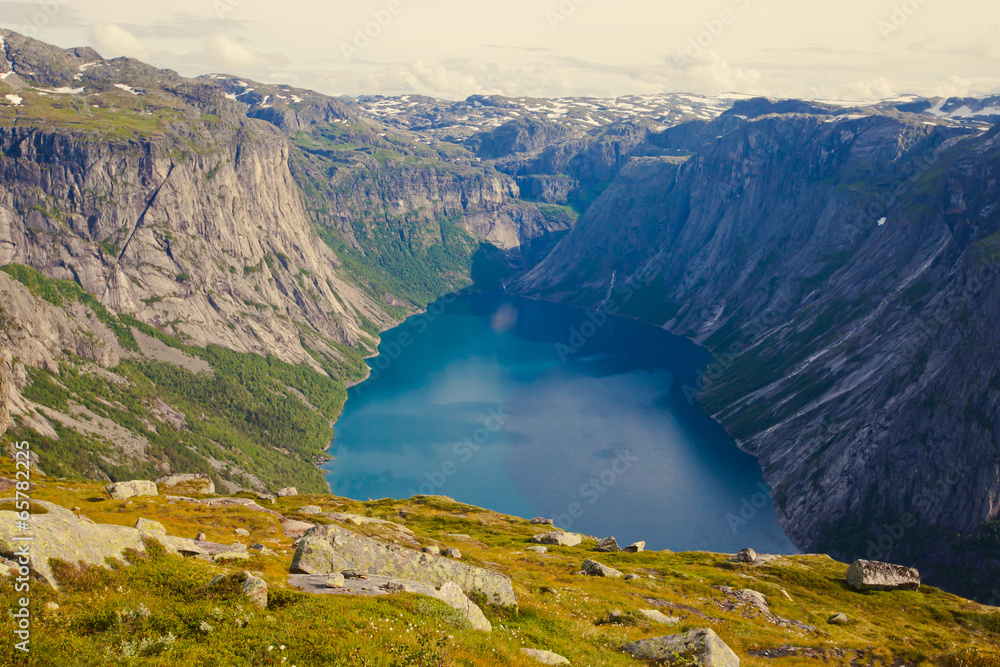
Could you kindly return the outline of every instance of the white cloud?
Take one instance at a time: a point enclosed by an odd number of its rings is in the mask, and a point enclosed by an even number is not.
[[[146,59],[150,58],[150,53],[141,40],[127,30],[115,24],[95,23],[92,28],[91,33],[92,40],[97,49],[105,56],[124,56],[139,59]]]
[[[769,94],[760,71],[733,67],[715,50],[705,50],[693,58],[686,56],[667,58],[667,63],[673,66],[674,76],[669,77],[672,90],[706,94],[715,94],[729,92],[764,95]]]
[[[259,58],[245,47],[220,33],[207,37],[204,41],[204,50],[209,60],[216,64],[228,67],[252,67],[259,64]]]

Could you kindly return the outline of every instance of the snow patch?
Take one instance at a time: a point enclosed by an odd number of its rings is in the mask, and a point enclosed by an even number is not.
[[[139,95],[140,93],[131,87],[127,85],[123,84],[114,84],[115,87],[127,92],[133,95]]]
[[[41,93],[58,94],[67,94],[76,95],[84,92],[85,88],[83,87],[77,88],[61,87],[52,89],[40,88],[34,89]]]
[[[13,106],[20,106],[23,100],[23,98],[17,95],[13,94],[5,94],[5,99],[9,101]]]
[[[885,225],[887,223],[887,219],[886,217],[882,217],[878,222],[878,224],[880,227]]]

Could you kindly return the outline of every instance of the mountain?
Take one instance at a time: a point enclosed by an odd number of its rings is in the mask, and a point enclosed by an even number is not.
[[[740,102],[715,121],[665,130],[648,141],[684,153],[683,157],[635,157],[553,252],[513,286],[523,293],[636,316],[706,344],[716,355],[702,386],[687,388],[762,465],[786,531],[803,550],[918,563],[931,578],[984,598],[998,563],[994,558],[1000,484],[1000,372],[993,329],[1000,316],[1000,217],[996,208],[996,174],[1000,168],[1000,125],[986,129],[886,108],[838,109],[827,104]]]

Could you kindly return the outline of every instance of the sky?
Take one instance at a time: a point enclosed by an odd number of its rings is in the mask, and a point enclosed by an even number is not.
[[[30,2],[0,0],[0,26],[64,47],[92,46],[105,57],[129,56],[191,76],[220,72],[269,83],[285,83],[332,95],[419,94],[458,100],[473,94],[544,97],[645,95],[669,92],[716,94],[725,92],[820,99],[882,99],[899,95],[960,96],[1000,93],[1000,5],[992,0],[845,0],[834,3],[803,0],[709,0],[701,2],[670,0],[347,0],[51,0]]]

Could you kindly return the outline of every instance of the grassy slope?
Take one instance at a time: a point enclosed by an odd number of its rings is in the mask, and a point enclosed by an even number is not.
[[[210,539],[232,543],[235,528],[245,528],[277,553],[227,567],[169,557],[140,560],[131,568],[82,573],[64,569],[64,590],[57,594],[38,584],[33,587],[35,664],[112,665],[210,664],[215,665],[532,665],[518,652],[521,647],[550,649],[569,658],[574,665],[638,665],[617,650],[624,641],[712,626],[749,666],[839,664],[917,664],[973,667],[999,664],[1000,613],[926,586],[918,592],[859,594],[848,589],[842,579],[847,567],[822,556],[796,556],[757,569],[727,564],[722,556],[705,553],[599,554],[597,560],[644,577],[632,582],[591,578],[575,574],[584,558],[595,555],[586,546],[552,549],[544,556],[523,551],[537,528],[524,521],[437,498],[361,503],[319,495],[281,499],[275,509],[292,517],[307,503],[401,522],[414,531],[421,543],[459,546],[469,563],[497,569],[513,577],[519,610],[484,608],[495,629],[490,636],[472,631],[445,606],[418,596],[404,595],[374,599],[304,595],[286,587],[292,540],[282,537],[277,517],[240,509],[206,511],[195,505],[148,497],[128,502],[109,501],[96,485],[44,480],[31,496],[81,510],[95,522],[132,525],[139,516],[162,521],[170,533],[188,537],[203,529]],[[755,589],[765,594],[775,614],[819,626],[821,635],[808,635],[720,609],[718,585]],[[646,623],[595,625],[612,610],[632,612],[653,607],[643,597],[685,605],[710,616],[710,622],[679,611],[685,622],[675,630]],[[213,594],[204,587],[216,574],[252,570],[269,581],[271,606],[261,613],[233,594]],[[120,658],[124,642],[163,637],[169,632],[177,638],[170,649],[139,661]],[[810,647],[826,652],[829,662],[801,656],[773,660],[751,656],[751,651],[787,646]],[[0,662],[12,653],[11,619],[0,618]],[[855,621],[848,627],[828,626],[826,619],[842,611]],[[129,619],[120,614],[137,608],[147,605],[150,617]],[[12,598],[11,583],[0,581],[0,596]],[[11,462],[0,462],[0,475],[13,475]],[[397,515],[402,508],[410,511],[405,521]]]

